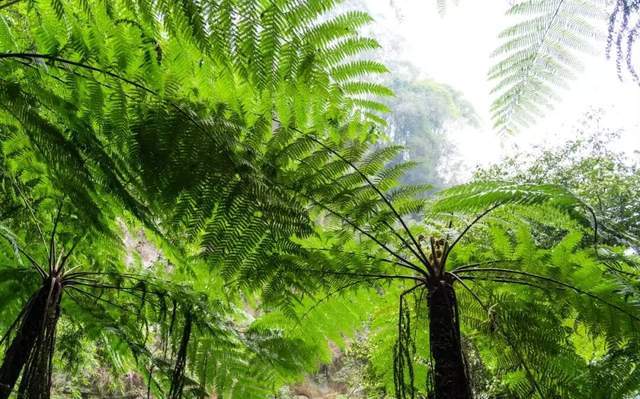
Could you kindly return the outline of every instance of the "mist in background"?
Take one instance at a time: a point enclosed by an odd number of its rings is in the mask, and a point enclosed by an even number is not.
[[[500,134],[492,128],[489,111],[491,83],[487,79],[487,72],[492,64],[491,52],[498,46],[498,33],[514,21],[504,15],[510,1],[460,1],[458,6],[449,6],[444,15],[439,14],[435,1],[411,0],[355,0],[346,3],[347,8],[368,10],[374,19],[368,33],[379,41],[383,48],[375,54],[391,69],[385,82],[397,95],[387,102],[392,111],[388,117],[390,141],[407,147],[403,158],[421,163],[415,170],[406,176],[407,183],[431,183],[437,188],[469,180],[477,169],[501,162],[513,153],[537,153],[560,146],[582,134],[589,115],[597,112],[599,128],[615,129],[619,133],[607,143],[611,150],[625,153],[632,163],[640,157],[640,88],[630,81],[621,82],[616,74],[615,63],[606,59],[603,44],[592,53],[583,55],[584,70],[568,89],[560,92],[562,101],[540,121],[530,128],[513,135]],[[603,33],[607,25],[602,21]]]

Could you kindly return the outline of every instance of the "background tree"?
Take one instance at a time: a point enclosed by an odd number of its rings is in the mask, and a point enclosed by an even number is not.
[[[594,110],[587,113],[575,131],[577,138],[554,148],[546,149],[541,148],[527,153],[514,154],[500,163],[477,171],[474,177],[479,180],[492,180],[501,179],[526,183],[541,183],[562,184],[578,195],[593,208],[599,221],[600,239],[612,244],[619,244],[629,246],[637,250],[637,239],[640,235],[640,224],[637,211],[640,207],[636,194],[640,180],[637,164],[625,154],[609,148],[619,135],[619,130],[604,127],[602,122],[603,114],[601,110]]]
[[[447,137],[447,132],[460,126],[477,124],[477,117],[473,108],[458,92],[451,87],[418,77],[418,73],[409,64],[391,64],[391,68],[394,72],[394,76],[387,85],[393,90],[395,96],[386,101],[390,111],[387,117],[388,131],[392,142],[405,148],[401,155],[402,160],[416,162],[416,166],[402,176],[402,182],[412,184],[431,184],[436,188],[442,188],[451,183],[444,178],[445,169],[455,167],[450,160],[452,145]]]

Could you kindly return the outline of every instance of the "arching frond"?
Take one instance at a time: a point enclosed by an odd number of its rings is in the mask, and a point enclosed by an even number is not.
[[[590,51],[593,45],[592,40],[601,36],[597,23],[604,18],[604,12],[599,2],[590,0],[523,0],[515,3],[506,14],[516,18],[516,23],[502,31],[500,35],[501,44],[492,54],[499,60],[489,70],[489,79],[495,82],[492,92],[495,96],[491,109],[493,122],[496,128],[508,131],[514,131],[531,125],[557,102],[559,88],[564,88],[582,67],[579,57],[580,53]]]

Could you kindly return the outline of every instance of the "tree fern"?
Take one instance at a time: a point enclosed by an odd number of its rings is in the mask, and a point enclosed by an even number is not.
[[[386,377],[397,397],[409,398],[430,390],[438,397],[468,397],[472,394],[465,366],[465,341],[473,341],[479,356],[500,360],[486,367],[503,382],[497,392],[513,396],[586,397],[598,391],[585,377],[619,372],[605,368],[620,359],[633,361],[637,315],[634,286],[621,271],[631,270],[622,248],[604,247],[619,264],[616,271],[592,247],[590,212],[581,199],[558,186],[487,182],[450,189],[432,202],[420,196],[425,186],[400,186],[396,180],[411,164],[387,165],[401,149],[368,145],[378,136],[377,96],[391,94],[387,88],[362,77],[386,71],[383,66],[354,56],[377,45],[357,33],[371,18],[360,11],[326,17],[334,3],[317,1],[252,2],[248,1],[122,3],[116,2],[52,2],[16,9],[0,39],[10,43],[0,57],[3,73],[2,130],[9,139],[2,158],[11,169],[1,177],[18,181],[3,193],[8,204],[45,202],[19,212],[49,219],[60,192],[69,193],[74,217],[45,223],[51,238],[41,245],[37,223],[10,223],[17,233],[7,237],[2,255],[22,262],[30,278],[8,311],[18,322],[7,330],[24,332],[35,308],[27,303],[31,294],[40,299],[48,281],[67,281],[65,295],[45,311],[61,309],[41,331],[38,356],[24,360],[23,391],[47,397],[52,353],[57,320],[67,314],[91,336],[108,341],[114,366],[130,365],[144,375],[150,390],[160,396],[201,396],[207,392],[226,397],[263,398],[328,357],[326,340],[344,342],[343,331],[351,334],[371,315],[381,315],[383,326],[371,324],[384,340],[383,354],[390,355]],[[165,249],[170,264],[150,270],[122,265],[118,250],[115,217],[132,219],[148,228]],[[69,271],[58,258],[57,225],[62,227],[62,242],[77,242],[84,224],[91,226],[75,251],[77,269]],[[583,22],[556,3],[557,12],[540,2],[517,4],[513,10],[542,12],[542,20]],[[598,358],[594,367],[571,344],[582,341],[605,342],[610,359]],[[555,49],[549,42],[573,24],[545,28],[531,65]],[[615,392],[634,393],[637,377],[629,372]],[[46,193],[33,202],[18,193],[24,187],[36,187]],[[508,34],[523,42],[532,38],[517,29]],[[19,273],[11,267],[9,283],[12,288]],[[416,334],[416,327],[428,320],[429,329]],[[385,323],[396,315],[392,330]]]
[[[453,265],[449,270],[455,283],[462,284],[458,296],[462,331],[470,337],[487,334],[500,342],[505,357],[497,363],[505,368],[489,366],[505,383],[498,391],[520,397],[534,394],[541,397],[557,395],[569,397],[585,395],[597,388],[581,378],[583,374],[566,371],[589,368],[586,362],[574,353],[570,343],[580,332],[569,331],[561,326],[575,318],[586,323],[580,325],[616,340],[613,336],[619,333],[627,335],[637,319],[637,311],[632,304],[624,304],[617,294],[618,286],[606,267],[589,246],[579,250],[583,235],[577,232],[585,228],[588,235],[589,211],[579,199],[558,187],[548,186],[512,186],[496,183],[454,188],[431,207],[438,211],[494,209],[490,219],[483,218],[485,211],[457,232],[450,227],[457,220],[448,213],[427,213],[427,221],[436,227],[435,218],[453,218],[440,234],[472,237],[471,241],[454,239],[442,260]],[[384,256],[399,256],[400,269],[423,263],[417,249],[412,255],[408,235],[403,246],[401,238],[380,229],[366,229],[367,221],[357,224],[335,210],[321,206],[325,213],[352,228],[361,237],[358,245],[370,245],[382,252],[365,251],[379,259]],[[520,318],[517,301],[536,301],[539,293],[545,308],[550,294],[562,296],[579,315],[568,316],[563,310],[538,324],[535,331],[531,331],[532,319]],[[575,214],[561,225],[552,228],[563,232],[564,239],[553,243],[551,248],[539,248],[537,235],[545,232],[537,223],[547,224],[545,217],[552,209],[582,213],[584,217]],[[402,361],[395,372],[396,397],[410,397],[422,388],[416,377],[415,363]],[[400,314],[401,324],[396,348],[413,348],[413,336],[403,337],[402,331],[424,316],[424,307],[416,306],[407,317]],[[393,259],[378,264],[377,269],[362,268],[348,269],[351,274],[344,278],[360,279],[364,284],[367,276],[374,276],[384,270],[388,279],[403,279],[393,275]],[[624,318],[628,316],[622,328],[616,321],[591,324],[602,312],[613,312]],[[323,270],[326,275],[339,274],[341,269],[327,265]],[[484,236],[483,230],[489,225],[495,237],[504,237],[501,241]],[[503,297],[494,295],[491,287],[484,287],[483,283],[494,284]],[[421,354],[410,355],[429,358],[423,337]],[[483,344],[478,342],[482,356],[490,356]],[[396,354],[396,363],[405,357],[402,350]],[[476,244],[484,242],[496,245],[495,249]],[[525,291],[533,290],[536,295],[520,293],[519,285]],[[335,238],[344,239],[344,232],[338,232]],[[600,281],[597,289],[590,285],[594,281]],[[394,289],[380,288],[389,295]],[[534,211],[539,207],[547,210],[540,213]],[[384,244],[399,239],[399,244]],[[385,357],[390,368],[392,358]],[[551,331],[557,331],[557,337],[552,337]],[[543,273],[547,266],[551,274]],[[515,211],[521,218],[513,217]],[[390,248],[398,248],[399,253]]]
[[[384,72],[380,65],[348,63],[350,57],[376,44],[358,37],[357,28],[369,20],[362,12],[314,23],[328,5],[319,2],[295,3],[249,12],[244,22],[228,18],[250,2],[213,4],[204,17],[203,4],[192,2],[151,5],[143,1],[126,8],[112,1],[78,9],[74,2],[44,3],[33,8],[16,8],[18,14],[7,24],[16,38],[9,49],[29,49],[29,53],[12,52],[1,55],[7,73],[4,121],[10,130],[18,131],[24,150],[40,158],[55,187],[68,193],[75,205],[93,217],[91,225],[110,224],[109,216],[102,215],[107,192],[109,205],[131,213],[157,232],[174,229],[173,242],[186,238],[202,239],[204,256],[227,277],[241,275],[247,288],[257,275],[256,271],[276,257],[264,257],[265,252],[294,253],[299,247],[290,236],[303,237],[311,233],[309,216],[302,203],[286,191],[271,193],[270,181],[292,178],[293,168],[285,174],[269,160],[278,158],[285,167],[287,157],[276,156],[282,136],[286,145],[293,141],[287,130],[289,125],[313,125],[324,135],[332,124],[360,119],[363,109],[382,110],[371,94],[389,94],[383,87],[358,80],[369,72]],[[215,387],[220,394],[242,397],[264,397],[271,386],[283,383],[288,372],[295,373],[304,359],[285,356],[295,343],[263,329],[248,336],[233,333],[232,347],[209,335],[222,336],[215,331],[195,335],[211,345],[200,349],[188,342],[194,333],[183,332],[174,372],[170,370],[175,359],[165,359],[135,340],[125,347],[157,371],[148,375],[152,391],[170,387],[172,395]],[[86,314],[81,323],[94,329],[107,325],[110,343],[117,348],[139,332],[133,320],[117,320],[117,309],[133,309],[139,299],[145,317],[140,319],[144,327],[174,325],[163,316],[164,302],[172,295],[161,295],[149,287],[165,284],[159,280],[141,286],[137,277],[109,271],[92,272],[76,271],[69,278],[91,287],[74,287],[61,305],[75,315]],[[284,94],[276,100],[294,105],[288,124],[274,132],[272,111],[276,92]],[[194,303],[180,303],[177,322],[186,329]],[[204,354],[225,348],[229,354],[207,369]],[[311,150],[287,146],[290,161]],[[174,287],[177,297],[194,298],[185,288]],[[331,54],[330,65],[317,53],[325,50]],[[351,99],[341,96],[342,85],[353,92]],[[248,364],[256,365],[251,374],[238,372]],[[191,380],[191,370],[200,375],[200,387]],[[243,49],[236,48],[238,31],[243,35]],[[205,157],[219,164],[215,167],[202,163]],[[255,51],[254,59],[242,54],[242,50]],[[167,16],[161,22],[151,16],[158,13]],[[125,299],[107,293],[128,292]],[[174,131],[186,129],[184,137],[174,135]],[[265,58],[271,59],[266,65],[253,62]],[[260,26],[256,36],[248,25]],[[204,320],[196,316],[196,326]]]
[[[73,237],[73,230],[56,217],[54,225],[59,230],[52,235],[50,251],[59,251],[57,240],[68,237],[74,242],[68,243],[74,254],[62,252],[53,265],[41,263],[38,255],[28,255],[34,249],[41,253],[39,244],[28,250],[13,235],[2,234],[6,244],[13,244],[19,249],[18,259],[25,257],[34,263],[29,267],[2,269],[7,278],[2,283],[2,290],[9,288],[13,276],[29,277],[29,269],[42,274],[55,273],[60,282],[61,292],[57,316],[82,327],[83,334],[90,336],[102,336],[107,346],[116,348],[122,358],[136,360],[132,366],[142,370],[150,366],[156,370],[155,375],[149,376],[152,391],[169,390],[178,396],[197,387],[190,375],[199,368],[203,357],[224,352],[226,361],[199,373],[204,379],[199,389],[208,391],[214,387],[219,392],[233,392],[240,397],[261,397],[270,390],[272,384],[280,384],[303,367],[308,350],[299,343],[278,336],[277,331],[263,329],[247,334],[236,324],[245,317],[241,312],[235,312],[228,304],[210,297],[207,291],[199,291],[184,283],[178,282],[183,278],[177,273],[170,277],[160,269],[149,272],[123,268],[111,238],[104,243],[94,234],[85,235],[83,242]],[[49,397],[52,364],[43,362],[39,359],[54,359],[56,340],[42,341],[37,339],[26,362],[18,390],[29,397]],[[25,307],[3,337],[2,343],[12,348],[26,333],[23,327],[29,323],[29,315],[37,309],[38,303],[32,299]],[[23,367],[7,369],[13,358],[9,349],[0,372],[3,383],[11,378],[7,373],[13,371],[19,375]],[[23,280],[16,295],[32,285]],[[31,277],[36,291],[39,284],[37,274]],[[76,265],[72,268],[64,268],[68,259]],[[49,252],[47,263],[51,262],[56,252]],[[277,368],[272,373],[261,373],[269,367]],[[13,297],[12,301],[20,303],[20,295]],[[82,264],[94,264],[88,271]],[[249,366],[255,367],[253,372],[245,373]],[[25,300],[33,295],[25,291]],[[5,339],[13,340],[11,347]],[[53,329],[59,321],[53,321]],[[15,314],[8,319],[14,321]],[[92,248],[89,254],[86,248]]]
[[[621,80],[626,70],[636,82],[639,78],[633,61],[634,42],[638,32],[637,18],[638,4],[634,1],[622,0],[613,2],[613,6],[609,8],[609,3],[587,0],[524,0],[513,2],[506,14],[514,19],[514,23],[499,34],[501,43],[491,55],[498,59],[489,71],[488,77],[494,84],[491,93],[495,97],[491,109],[494,126],[500,130],[514,131],[531,126],[543,115],[554,107],[561,95],[560,91],[569,87],[570,81],[576,78],[583,66],[580,60],[581,53],[591,53],[606,36],[606,57],[615,59],[618,73]],[[443,14],[446,9],[448,1],[437,1],[438,9]],[[608,17],[608,35],[604,35],[600,25]]]

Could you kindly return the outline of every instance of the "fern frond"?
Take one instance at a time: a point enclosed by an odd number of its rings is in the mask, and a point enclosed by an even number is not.
[[[438,212],[465,210],[477,211],[484,210],[493,206],[513,204],[526,205],[546,204],[563,209],[586,206],[582,200],[566,189],[558,185],[513,184],[506,182],[478,182],[458,186],[442,191],[433,206],[434,210]]]
[[[590,0],[522,0],[515,3],[506,14],[524,20],[504,30],[499,36],[503,43],[496,49],[493,56],[500,59],[489,71],[489,79],[495,81],[493,92],[496,96],[491,108],[494,127],[511,132],[528,126],[539,118],[542,112],[541,108],[551,108],[557,100],[557,88],[565,86],[567,80],[573,79],[582,67],[578,53],[591,51],[591,41],[602,36],[596,24],[604,15],[598,3]]]
[[[619,78],[623,79],[623,70],[627,69],[632,78],[636,83],[640,83],[640,77],[634,64],[634,53],[637,36],[640,29],[640,20],[637,19],[640,8],[640,2],[636,1],[619,0],[614,2],[613,9],[609,17],[609,21],[606,51],[607,58],[615,58]],[[615,52],[615,55],[611,55]]]

